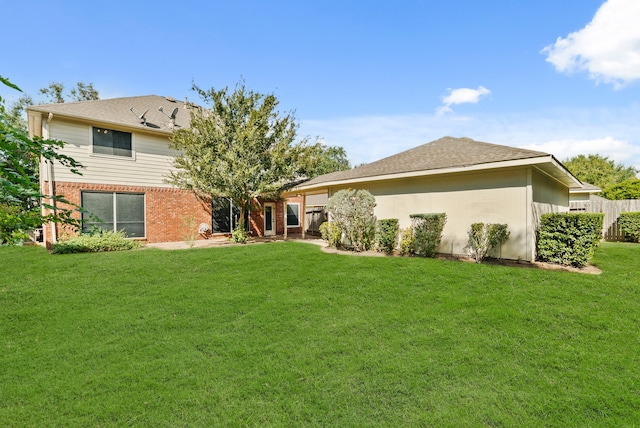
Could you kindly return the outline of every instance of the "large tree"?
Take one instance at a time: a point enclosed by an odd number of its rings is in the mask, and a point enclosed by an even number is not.
[[[562,163],[580,180],[595,185],[603,189],[614,184],[621,182],[628,179],[635,178],[637,173],[639,172],[636,168],[617,163],[607,157],[596,154],[590,154],[586,156],[581,154],[566,160]]]
[[[242,220],[255,197],[278,195],[283,184],[295,178],[297,146],[293,143],[296,136],[297,124],[292,113],[283,114],[277,110],[280,101],[272,94],[264,95],[245,88],[244,82],[239,82],[232,91],[227,87],[220,90],[204,90],[193,84],[193,89],[200,95],[206,107],[192,109],[190,128],[174,131],[171,146],[180,151],[174,162],[177,171],[171,174],[169,181],[180,187],[193,190],[206,197],[229,197],[240,208]]]
[[[603,189],[602,196],[608,199],[615,200],[640,199],[640,179],[632,178],[612,185],[607,187]]]
[[[77,82],[75,87],[70,90],[69,95],[64,95],[64,84],[57,82],[52,82],[45,88],[40,88],[39,93],[48,96],[48,102],[55,103],[63,103],[67,101],[76,101],[99,100],[99,92],[94,88],[92,83]],[[36,102],[30,95],[25,94],[16,101],[10,104],[6,112],[8,120],[15,126],[26,132],[28,126],[25,114],[26,108],[31,105],[44,103],[41,101]]]
[[[68,98],[72,101],[80,101],[95,100],[99,99],[99,92],[94,88],[92,83],[86,84],[82,82],[77,82],[75,87],[70,90],[69,96],[64,96],[64,84],[59,82],[51,82],[48,87],[40,89],[38,93],[48,96],[50,102],[55,103],[64,103]]]
[[[37,168],[33,164],[33,160],[42,158],[51,161],[56,161],[70,168],[72,172],[79,174],[80,164],[71,158],[58,153],[58,149],[63,148],[64,142],[49,140],[44,140],[38,137],[30,138],[25,131],[12,122],[4,105],[4,100],[0,97],[0,244],[18,242],[25,238],[28,230],[35,228],[46,222],[53,222],[74,225],[78,223],[72,216],[73,208],[53,207],[58,202],[69,204],[65,199],[59,196],[46,195],[40,192]],[[21,92],[20,88],[1,76],[0,83]],[[44,215],[40,209],[40,204],[51,211]]]
[[[327,146],[320,142],[313,144],[302,144],[298,146],[299,153],[298,158],[298,172],[302,177],[311,178],[321,175],[333,172],[347,170],[351,168],[350,163],[348,159],[344,148],[335,146]]]

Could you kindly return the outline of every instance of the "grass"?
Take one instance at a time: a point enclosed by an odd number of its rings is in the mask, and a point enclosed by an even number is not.
[[[147,250],[114,253],[51,255],[38,248],[0,248],[0,425],[5,426],[449,426],[637,426],[640,416],[640,245],[604,243],[594,261],[604,272],[598,276],[414,258],[372,258],[325,254],[312,244],[272,243],[258,245],[173,251]]]

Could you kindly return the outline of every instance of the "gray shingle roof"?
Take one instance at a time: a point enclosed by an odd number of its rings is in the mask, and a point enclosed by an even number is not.
[[[368,164],[350,170],[331,173],[316,177],[302,184],[303,187],[324,183],[337,181],[359,179],[371,177],[459,167],[463,167],[507,161],[544,157],[551,157],[547,153],[476,141],[469,138],[444,137],[437,140]]]
[[[176,129],[189,127],[191,109],[185,108],[186,104],[168,97],[153,95],[87,101],[42,105],[29,106],[27,110],[45,113],[52,113],[56,115],[83,120],[100,122],[133,128],[143,129],[168,133],[171,132],[170,118],[158,110],[161,106],[165,114],[171,115],[174,109],[179,108],[175,120]],[[145,115],[147,125],[142,124],[138,116],[149,110]]]

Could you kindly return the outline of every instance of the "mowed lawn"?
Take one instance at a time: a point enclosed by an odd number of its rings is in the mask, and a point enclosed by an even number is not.
[[[271,243],[218,248],[166,251],[148,249],[116,253],[51,255],[39,248],[0,248],[0,427],[80,426],[84,427],[135,426],[161,427],[202,426],[636,426],[640,424],[640,245],[603,243],[594,261],[603,271],[602,276],[414,258],[379,258],[324,254],[317,246],[301,243]]]

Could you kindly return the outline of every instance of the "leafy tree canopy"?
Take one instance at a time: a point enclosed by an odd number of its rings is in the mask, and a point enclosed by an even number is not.
[[[172,137],[172,147],[182,153],[173,161],[177,171],[172,173],[168,181],[180,187],[194,190],[204,196],[231,198],[241,210],[241,219],[255,197],[277,195],[283,184],[294,179],[296,175],[296,156],[299,152],[294,143],[296,136],[297,124],[292,114],[282,114],[277,109],[279,102],[273,94],[264,95],[245,88],[244,82],[239,82],[232,91],[227,87],[220,90],[204,90],[193,84],[193,89],[199,94],[207,108],[192,108],[190,128],[176,130]]]
[[[616,163],[607,157],[596,154],[583,155],[581,154],[566,160],[562,163],[580,180],[595,185],[603,189],[614,184],[621,182],[628,179],[635,178],[637,173],[640,172],[636,168]]]
[[[634,178],[626,180],[619,183],[614,184],[603,189],[602,196],[608,199],[615,200],[640,199],[640,179]]]
[[[55,202],[69,203],[61,197],[42,194],[39,188],[38,171],[33,165],[33,159],[43,158],[49,161],[55,160],[70,168],[72,172],[79,174],[80,164],[71,158],[58,153],[57,149],[62,148],[64,143],[52,140],[44,140],[38,137],[30,138],[25,131],[11,121],[4,104],[4,100],[0,97],[0,244],[18,242],[26,237],[26,231],[37,227],[46,222],[53,222],[73,225],[77,225],[77,221],[72,218],[73,209],[62,209],[53,206]],[[48,214],[42,214],[38,205],[43,198],[47,198],[50,203],[41,203],[45,208],[56,209]],[[0,83],[21,92],[20,88],[4,77],[0,77]]]
[[[69,95],[64,95],[64,84],[57,82],[51,82],[48,87],[39,89],[39,93],[48,96],[46,102],[53,103],[63,103],[66,101],[78,101],[95,100],[99,99],[99,92],[94,88],[92,83],[86,84],[82,82],[77,82],[76,86],[70,90]],[[6,112],[7,118],[15,126],[27,132],[27,122],[25,118],[25,111],[28,106],[36,104],[42,104],[43,102],[37,102],[29,95],[25,94],[16,101],[10,105]]]
[[[310,179],[317,176],[333,172],[347,170],[351,168],[350,163],[347,157],[345,149],[341,147],[327,146],[317,141],[314,145],[300,145],[299,148],[300,151],[298,159],[298,173],[302,176]]]
[[[64,84],[59,82],[51,82],[48,87],[40,89],[38,93],[45,95],[49,98],[49,102],[54,103],[64,103],[68,98],[72,101],[80,101],[95,100],[99,99],[99,92],[94,88],[92,83],[86,84],[82,82],[77,82],[76,86],[70,90],[69,96],[65,97],[64,92]]]

